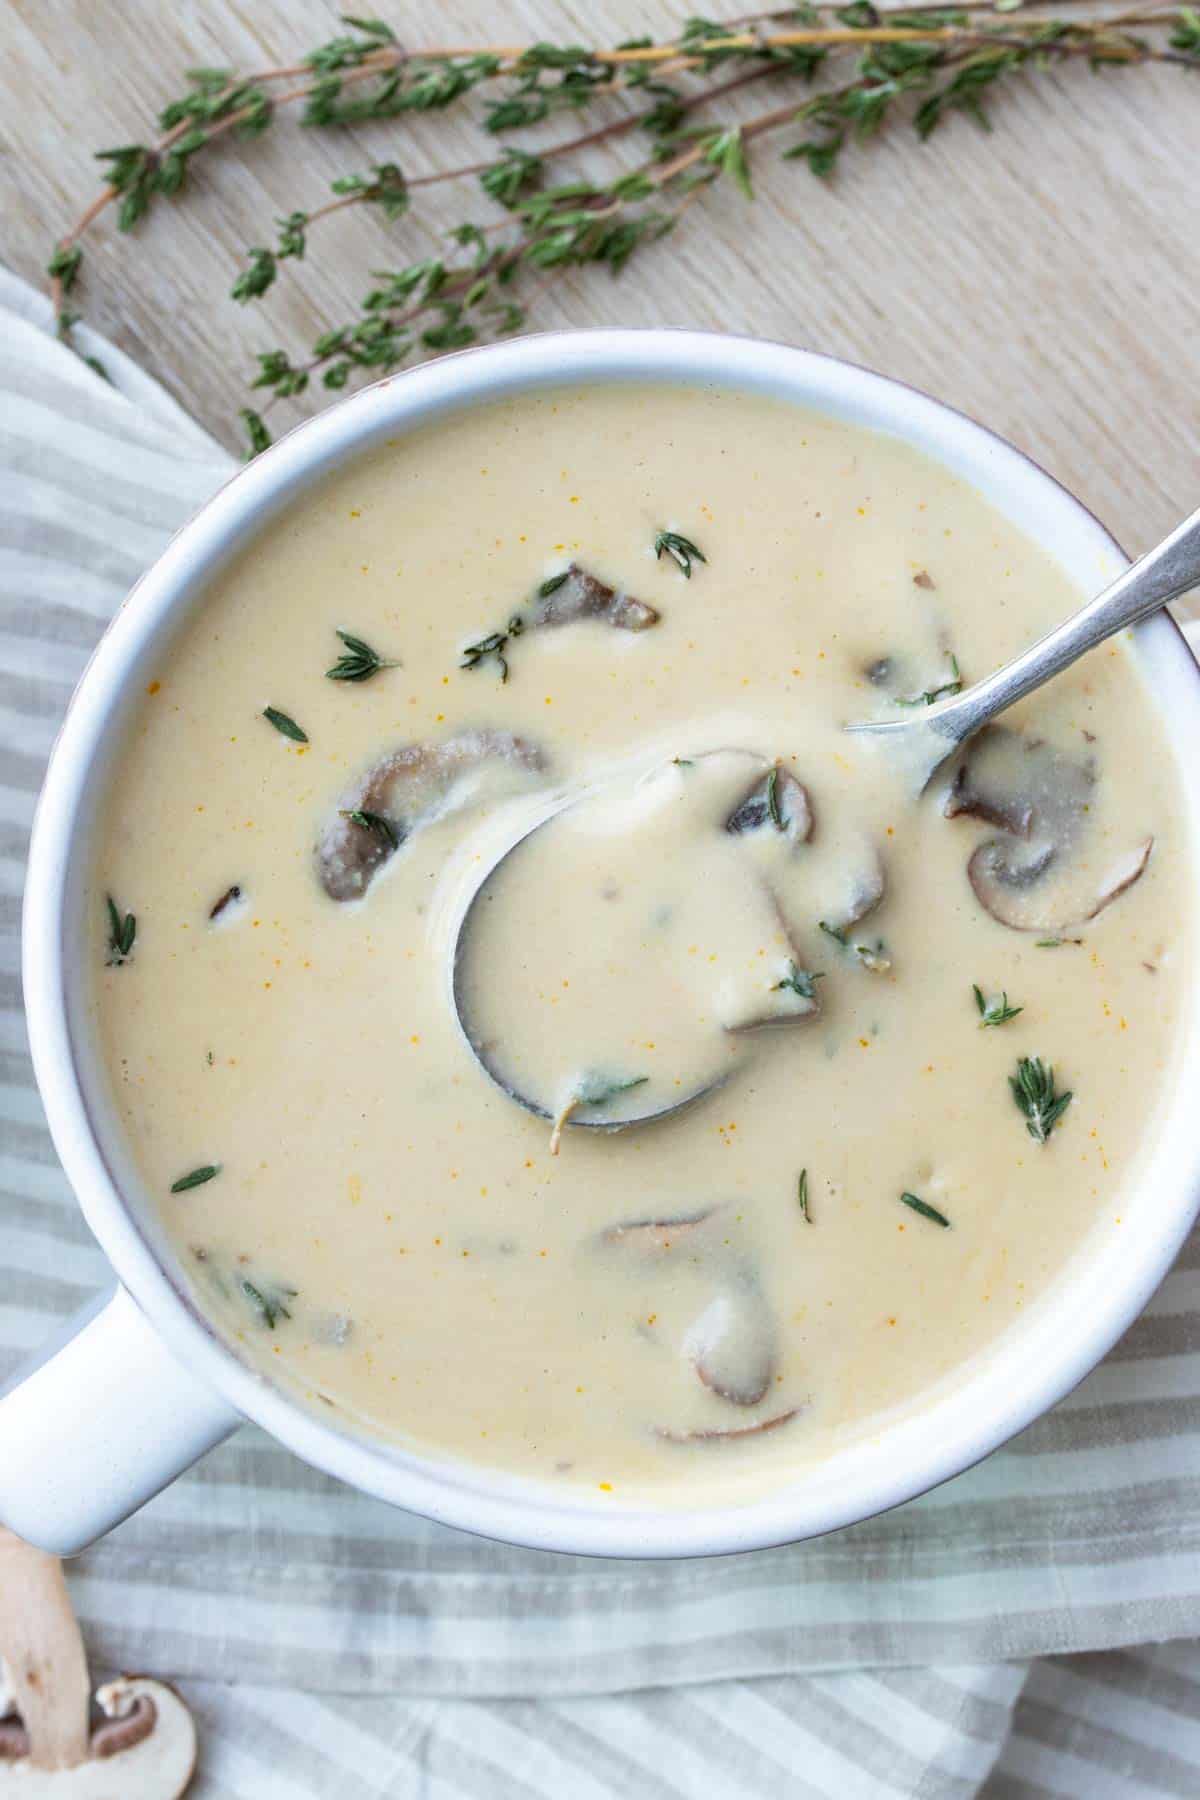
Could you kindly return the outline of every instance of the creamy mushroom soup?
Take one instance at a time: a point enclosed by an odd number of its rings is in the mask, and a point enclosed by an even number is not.
[[[215,585],[140,697],[111,789],[93,870],[94,1014],[122,1126],[196,1302],[242,1356],[352,1429],[614,1496],[750,1493],[924,1402],[1009,1331],[1099,1234],[1138,1232],[1137,1178],[1178,1046],[1194,918],[1175,767],[1128,642],[1106,646],[971,746],[921,796],[880,746],[844,734],[845,721],[923,708],[999,664],[1080,600],[1053,560],[952,475],[894,440],[736,392],[639,387],[566,391],[493,405],[371,452],[267,529]]]

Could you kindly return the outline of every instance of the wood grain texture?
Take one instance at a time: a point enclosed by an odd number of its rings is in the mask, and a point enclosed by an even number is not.
[[[1132,549],[1144,548],[1200,500],[1200,260],[1195,169],[1200,165],[1200,80],[1176,69],[1090,73],[1075,66],[998,93],[990,135],[956,117],[923,148],[904,126],[849,157],[833,185],[777,158],[787,138],[762,146],[752,207],[723,184],[617,282],[600,270],[568,274],[537,302],[534,325],[697,325],[768,335],[858,360],[931,391],[1011,437],[1081,495]],[[159,209],[131,242],[117,238],[110,213],[88,244],[87,315],[131,352],[227,443],[256,349],[283,342],[297,353],[320,330],[350,314],[373,269],[429,253],[447,221],[489,218],[489,203],[469,184],[434,190],[419,214],[392,225],[351,213],[328,222],[309,262],[290,265],[263,310],[233,306],[226,291],[248,244],[267,241],[275,215],[319,201],[332,177],[388,155],[413,175],[469,159],[488,144],[469,101],[451,114],[384,124],[353,133],[303,131],[291,119],[246,152],[231,144],[206,162],[185,207]],[[218,0],[166,9],[154,0],[8,0],[0,62],[0,177],[4,184],[2,254],[20,272],[37,279],[51,241],[97,191],[93,148],[149,135],[151,114],[180,87],[179,72],[194,63],[255,66],[286,60],[336,30],[336,9],[313,0]],[[664,35],[688,8],[621,0],[559,6],[544,0],[463,0],[452,9],[422,0],[383,9],[404,42],[618,41],[640,27]],[[313,401],[277,406],[271,424],[287,423]]]

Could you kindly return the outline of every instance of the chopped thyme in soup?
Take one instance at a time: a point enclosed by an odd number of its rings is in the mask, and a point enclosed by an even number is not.
[[[1135,1186],[1176,1055],[1195,926],[1176,772],[1130,642],[1108,644],[966,747],[920,798],[878,744],[844,734],[846,721],[931,704],[996,666],[1071,610],[1079,598],[1053,560],[974,491],[900,442],[745,393],[646,386],[546,393],[482,408],[370,452],[270,526],[214,582],[140,695],[100,818],[91,876],[93,1011],[120,1130],[155,1218],[199,1304],[246,1360],[347,1427],[581,1489],[674,1503],[758,1493],[931,1399],[1036,1306],[1054,1306],[1067,1265],[1105,1235],[1139,1230]]]

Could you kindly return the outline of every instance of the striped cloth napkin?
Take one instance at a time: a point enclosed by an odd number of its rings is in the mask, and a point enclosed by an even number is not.
[[[1195,1235],[1151,1307],[1101,1368],[1049,1416],[970,1473],[890,1515],[812,1543],[707,1562],[639,1564],[518,1551],[425,1523],[340,1487],[248,1427],[71,1567],[71,1584],[96,1669],[137,1668],[177,1680],[196,1709],[206,1744],[198,1800],[427,1796],[432,1800],[645,1800],[833,1796],[840,1800],[1058,1795],[1103,1800],[1200,1795],[1200,1629],[1200,1235]],[[21,1014],[17,929],[27,835],[44,762],[73,685],[114,607],[175,528],[230,472],[231,459],[120,353],[95,340],[112,386],[52,339],[41,299],[0,271],[0,1375],[110,1278],[56,1163],[33,1082]]]

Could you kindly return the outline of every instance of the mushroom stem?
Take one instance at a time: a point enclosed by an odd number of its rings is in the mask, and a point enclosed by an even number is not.
[[[0,1644],[8,1669],[13,1699],[28,1734],[31,1767],[47,1770],[73,1769],[89,1757],[89,1709],[90,1681],[84,1647],[59,1560],[31,1546],[0,1527]]]

